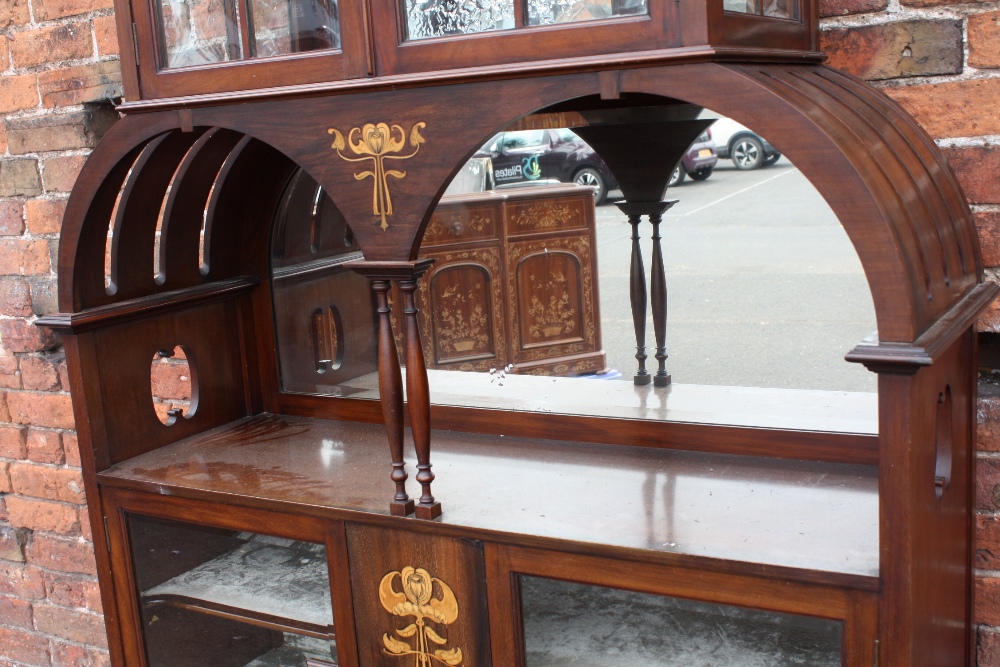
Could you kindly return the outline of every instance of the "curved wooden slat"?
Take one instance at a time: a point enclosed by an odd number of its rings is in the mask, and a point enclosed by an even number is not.
[[[159,272],[156,281],[164,291],[199,284],[202,279],[199,264],[199,245],[205,211],[211,191],[222,166],[242,138],[239,133],[214,127],[204,134],[191,148],[178,168],[170,187],[170,192],[164,205],[159,250]]]
[[[118,300],[139,297],[155,291],[153,271],[154,245],[157,222],[169,184],[184,156],[205,130],[201,128],[192,132],[171,132],[149,144],[136,161],[122,189],[120,201],[112,225],[111,272],[108,293]]]

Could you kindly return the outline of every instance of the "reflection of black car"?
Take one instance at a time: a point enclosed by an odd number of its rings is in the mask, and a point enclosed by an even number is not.
[[[489,157],[492,161],[496,186],[542,180],[555,180],[593,186],[596,191],[596,202],[602,203],[610,189],[617,189],[618,184],[607,166],[592,148],[569,129],[556,129],[516,131],[498,134],[476,153],[476,157]]]

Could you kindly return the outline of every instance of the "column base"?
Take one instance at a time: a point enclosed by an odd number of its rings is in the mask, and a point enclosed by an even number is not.
[[[642,375],[638,374],[634,376],[634,384],[637,386],[644,386],[650,384],[652,376],[648,374]]]
[[[664,375],[656,375],[653,380],[654,386],[659,387],[665,387],[671,384],[671,376],[669,373]]]
[[[429,505],[420,504],[416,505],[415,514],[416,518],[426,520],[431,520],[441,516],[442,512],[441,502],[435,502]]]
[[[403,517],[408,516],[414,512],[414,508],[415,504],[413,499],[405,501],[393,501],[390,503],[389,510],[391,515]]]

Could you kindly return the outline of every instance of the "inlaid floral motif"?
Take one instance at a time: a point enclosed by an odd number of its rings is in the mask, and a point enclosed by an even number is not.
[[[384,609],[397,617],[415,619],[409,625],[394,631],[402,640],[387,633],[383,635],[383,653],[395,657],[414,656],[413,667],[430,667],[436,663],[453,667],[461,666],[463,655],[460,647],[444,648],[448,642],[427,621],[448,626],[457,620],[459,611],[457,600],[451,588],[443,580],[432,577],[426,569],[408,566],[384,575],[379,586],[379,599]],[[402,590],[397,590],[395,586],[397,579]]]
[[[401,126],[384,123],[369,123],[361,127],[352,128],[345,139],[344,135],[335,128],[329,128],[328,133],[334,137],[331,148],[335,150],[339,157],[349,162],[362,162],[371,161],[373,168],[353,174],[357,181],[370,177],[374,180],[372,209],[373,215],[380,216],[382,230],[388,229],[387,217],[394,213],[388,185],[388,177],[400,179],[405,178],[406,172],[393,169],[386,169],[385,160],[403,160],[411,158],[416,155],[425,140],[420,133],[427,125],[423,122],[416,122],[411,129],[409,136],[409,144],[413,151],[405,155],[396,155],[406,146],[406,135]],[[349,146],[355,157],[349,157],[342,152]]]

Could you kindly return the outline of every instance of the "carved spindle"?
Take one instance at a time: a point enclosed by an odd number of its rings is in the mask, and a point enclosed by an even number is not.
[[[425,362],[419,333],[414,293],[417,288],[417,280],[423,271],[417,270],[412,277],[400,280],[398,284],[404,298],[406,378],[407,400],[410,424],[418,461],[416,479],[420,483],[422,492],[415,510],[417,518],[432,519],[441,515],[441,504],[435,500],[431,492],[431,484],[434,479],[430,461],[430,397]]]
[[[372,288],[377,296],[379,325],[378,344],[378,364],[380,397],[387,435],[389,440],[392,464],[391,478],[396,486],[395,496],[390,504],[390,513],[396,516],[406,516],[414,512],[414,501],[408,497],[405,486],[408,476],[405,470],[405,462],[403,452],[404,433],[403,418],[403,395],[401,371],[394,339],[388,295],[391,284],[389,280],[381,279],[372,279]]]
[[[677,200],[666,202],[651,203],[650,207],[649,218],[653,228],[652,237],[653,245],[651,275],[651,292],[653,320],[656,343],[656,350],[655,357],[658,363],[658,369],[653,380],[655,386],[664,387],[670,384],[671,378],[665,367],[667,357],[665,340],[666,332],[668,297],[665,270],[661,246],[661,238],[659,228],[663,212],[675,204]]]
[[[638,364],[638,369],[634,379],[635,385],[645,385],[649,384],[651,377],[645,367],[647,356],[645,350],[645,338],[647,303],[645,271],[639,244],[639,237],[638,226],[641,220],[641,213],[629,211],[629,202],[619,202],[615,204],[627,214],[629,223],[632,227],[632,251],[630,267],[630,293],[631,309],[636,340],[636,357]]]

